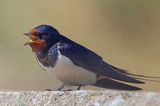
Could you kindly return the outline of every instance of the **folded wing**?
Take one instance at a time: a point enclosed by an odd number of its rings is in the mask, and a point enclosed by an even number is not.
[[[66,38],[67,40],[61,42],[59,46],[61,54],[66,56],[67,57],[71,59],[74,64],[80,67],[82,67],[88,70],[93,72],[107,77],[108,78],[109,78],[122,81],[133,83],[143,84],[145,82],[140,81],[135,78],[123,73],[122,72],[117,70],[108,64],[109,63],[104,62],[100,56],[88,49],[72,41],[67,38]],[[67,41],[68,39],[68,43]]]

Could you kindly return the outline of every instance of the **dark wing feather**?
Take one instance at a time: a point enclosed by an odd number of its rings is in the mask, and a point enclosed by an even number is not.
[[[105,62],[102,59],[102,58],[95,53],[88,49],[70,40],[66,38],[66,39],[59,44],[59,47],[61,54],[71,59],[74,64],[78,66],[83,67],[83,68],[88,69],[88,70],[98,74],[103,75],[110,78],[122,81],[133,83],[145,83],[134,78],[122,73],[122,72],[116,70],[109,65]]]
[[[113,80],[108,78],[104,78],[99,80],[93,85],[95,86],[105,88],[119,90],[142,90],[142,89],[137,87],[126,84],[116,81]]]

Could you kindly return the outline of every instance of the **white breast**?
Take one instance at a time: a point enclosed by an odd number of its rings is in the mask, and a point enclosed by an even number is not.
[[[94,73],[83,68],[77,66],[73,64],[73,62],[68,58],[64,56],[59,53],[58,55],[58,59],[54,67],[55,68],[48,67],[50,68],[44,67],[39,61],[39,63],[49,74],[50,75],[55,78],[63,82],[64,84],[69,85],[74,85],[72,86],[81,85],[88,85],[93,84],[97,81],[96,80],[97,75]]]

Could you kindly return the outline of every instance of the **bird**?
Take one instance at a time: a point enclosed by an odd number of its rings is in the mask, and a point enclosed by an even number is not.
[[[80,90],[82,86],[86,86],[89,85],[104,88],[118,90],[129,90],[127,91],[136,90],[142,90],[142,88],[131,85],[129,84],[145,84],[143,77],[147,78],[154,78],[154,77],[139,75],[130,73],[127,71],[123,69],[118,68],[104,61],[102,57],[96,53],[89,49],[72,40],[61,34],[60,33],[57,29],[51,26],[51,25],[42,24],[32,29],[27,33],[24,33],[24,35],[29,37],[30,40],[24,44],[24,46],[29,45],[32,49],[32,50],[35,54],[36,59],[39,65],[53,77],[62,82],[62,85],[56,90],[63,90],[65,86],[77,86],[76,90]],[[143,78],[136,78],[138,77],[142,77]]]

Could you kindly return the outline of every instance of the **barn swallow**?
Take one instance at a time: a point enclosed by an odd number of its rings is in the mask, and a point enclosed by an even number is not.
[[[65,85],[74,86],[78,86],[77,90],[78,90],[82,87],[80,86],[90,85],[104,88],[120,90],[141,90],[141,88],[137,87],[127,84],[125,84],[125,82],[129,83],[138,84],[143,84],[146,82],[141,81],[134,76],[145,77],[141,75],[132,74],[122,69],[120,69],[111,65],[103,60],[102,57],[85,47],[60,34],[58,30],[49,25],[39,25],[31,30],[29,33],[23,33],[31,39],[24,45],[30,45],[30,48],[31,46],[33,52],[35,52],[36,59],[40,66],[50,74],[50,75],[63,83],[62,86],[60,86],[58,90],[62,90],[63,89]]]

